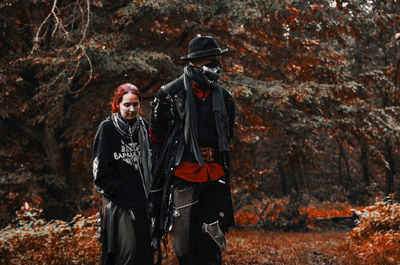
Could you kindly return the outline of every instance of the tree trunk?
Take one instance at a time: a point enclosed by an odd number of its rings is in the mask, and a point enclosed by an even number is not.
[[[345,187],[347,190],[351,190],[353,188],[353,184],[351,174],[350,172],[348,159],[345,151],[342,145],[337,137],[336,138],[337,142],[339,146],[340,153],[342,157],[345,164],[346,170],[346,178],[347,176],[346,183]],[[350,187],[347,187],[347,185],[348,183]]]
[[[304,165],[302,157],[298,157],[297,160],[299,173],[301,178],[303,181],[303,183],[304,187],[308,194],[310,194],[310,190],[309,185],[306,174],[304,167]]]
[[[399,41],[396,41],[394,48],[393,65],[395,69],[395,73],[393,77],[393,81],[395,89],[397,90],[398,86],[398,82],[400,70],[400,57],[398,60],[397,57],[397,45],[399,45]]]
[[[362,167],[363,177],[365,183],[368,187],[370,184],[370,175],[368,157],[368,146],[366,143],[362,142],[361,143],[360,158],[360,162]]]
[[[300,192],[299,191],[299,186],[295,175],[293,171],[289,171],[289,175],[292,183],[294,187],[296,193]]]
[[[286,177],[282,163],[283,162],[279,162],[278,165],[279,172],[281,179],[281,187],[283,195],[286,196],[288,195],[288,189],[287,184]]]
[[[341,152],[339,152],[338,157],[338,173],[339,181],[341,186],[345,187],[344,182],[344,181],[342,173],[342,157]]]
[[[69,184],[69,175],[70,165],[71,159],[69,150],[61,146],[60,140],[55,136],[51,129],[47,128],[46,127],[44,135],[44,142],[42,142],[43,147],[44,146],[48,160],[50,166],[56,175],[63,177],[67,185]]]
[[[395,163],[393,157],[392,145],[390,139],[386,139],[386,147],[388,167],[387,166],[385,170],[386,172],[386,194],[388,195],[394,192],[394,179],[395,167]]]
[[[62,219],[69,218],[73,210],[70,205],[68,205],[70,197],[70,183],[69,178],[71,158],[71,152],[66,148],[62,146],[62,143],[54,133],[54,130],[47,127],[41,130],[36,129],[28,126],[19,120],[10,118],[5,121],[8,125],[22,132],[42,145],[45,151],[47,159],[47,164],[50,168],[52,173],[56,174],[57,177],[62,178],[60,181],[67,186],[67,191],[64,187],[61,189],[57,186],[49,185],[51,186],[46,187],[46,191],[43,195],[43,204],[42,206],[47,219]]]
[[[9,118],[11,119],[4,120],[6,124],[20,131],[34,140],[40,143],[43,147],[46,153],[48,165],[51,169],[53,173],[63,178],[63,179],[68,185],[69,181],[69,176],[71,157],[71,153],[68,148],[62,147],[62,144],[59,139],[55,135],[53,130],[47,127],[42,130],[32,128],[15,118]]]

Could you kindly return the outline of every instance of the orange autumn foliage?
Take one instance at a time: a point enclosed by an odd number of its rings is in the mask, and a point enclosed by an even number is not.
[[[290,209],[298,214],[292,216],[291,221],[295,224],[299,222],[298,218],[301,217],[306,221],[308,227],[312,229],[315,228],[313,224],[317,220],[322,218],[343,217],[349,217],[353,215],[351,210],[354,209],[358,210],[362,207],[354,207],[346,203],[335,203],[327,201],[320,202],[312,199],[308,204],[297,209],[292,205],[289,197],[286,198],[276,199],[269,198],[257,199],[252,200],[249,204],[242,206],[236,211],[235,216],[236,224],[241,226],[248,225],[262,225],[266,223],[277,223],[282,222],[282,218],[286,218],[290,217]]]
[[[65,265],[80,264],[100,264],[100,246],[96,236],[94,225],[96,219],[95,215],[89,216],[76,215],[70,222],[55,220],[48,222],[41,218],[41,210],[30,208],[26,202],[26,206],[18,215],[13,224],[6,227],[0,231],[0,264],[18,265],[21,264],[61,264]]]
[[[259,200],[252,200],[250,204],[243,206],[235,212],[235,221],[237,225],[253,225],[262,223],[266,221],[266,220],[274,222],[279,220],[280,213],[284,211],[288,203],[288,198],[278,199],[264,198]]]
[[[302,214],[307,215],[307,219],[310,221],[314,221],[318,218],[325,218],[340,217],[351,216],[354,214],[350,211],[353,209],[360,209],[360,207],[356,207],[352,206],[347,203],[335,203],[327,201],[322,202],[312,202],[307,206],[299,208],[299,213]]]
[[[258,224],[256,223],[258,223],[260,219],[255,213],[252,212],[248,212],[240,211],[235,214],[235,221],[237,225]]]
[[[396,202],[392,202],[391,199],[389,201],[379,200],[373,205],[362,209],[360,218],[357,223],[357,227],[352,230],[348,235],[346,248],[348,247],[350,254],[360,261],[358,264],[381,264],[390,265],[399,264],[400,256],[400,204]],[[354,265],[358,263],[350,263]]]

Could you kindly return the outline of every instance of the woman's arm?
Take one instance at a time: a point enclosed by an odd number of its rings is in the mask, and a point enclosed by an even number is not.
[[[110,143],[106,133],[103,122],[99,127],[99,128],[96,134],[93,147],[92,158],[92,164],[94,180],[94,184],[98,192],[102,195],[106,196],[107,198],[111,198],[119,194],[123,193],[124,187],[117,177],[115,175],[112,165],[113,160],[112,153],[110,147]]]

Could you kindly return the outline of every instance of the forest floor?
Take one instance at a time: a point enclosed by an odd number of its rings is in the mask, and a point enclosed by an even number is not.
[[[282,232],[271,232],[260,230],[245,229],[241,230],[232,230],[227,235],[227,249],[223,255],[223,265],[246,265],[250,264],[259,265],[322,265],[347,264],[352,264],[353,262],[346,262],[346,257],[343,252],[345,250],[346,232],[310,232],[304,233]],[[170,248],[168,249],[168,257],[163,260],[163,264],[174,265],[178,264]]]

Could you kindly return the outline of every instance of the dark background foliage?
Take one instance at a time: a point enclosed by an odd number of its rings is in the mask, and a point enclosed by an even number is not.
[[[393,193],[397,194],[399,169],[399,72],[400,64],[399,45],[393,36],[400,31],[400,5],[398,1],[359,0],[343,1],[252,0],[248,1],[182,1],[174,0],[152,1],[128,1],[86,0],[74,1],[10,0],[0,2],[0,85],[0,225],[6,225],[25,201],[42,208],[47,218],[69,219],[77,213],[97,207],[97,196],[93,189],[90,160],[92,143],[98,124],[109,115],[112,94],[116,87],[125,82],[132,82],[142,89],[144,97],[144,114],[148,119],[150,102],[158,88],[181,74],[184,63],[178,58],[186,54],[189,41],[198,34],[215,36],[223,48],[228,47],[231,51],[221,60],[226,68],[221,82],[234,96],[237,109],[235,136],[232,142],[232,189],[236,210],[253,202],[284,198],[295,209],[312,201],[344,202],[353,205],[370,203],[375,196]]]

